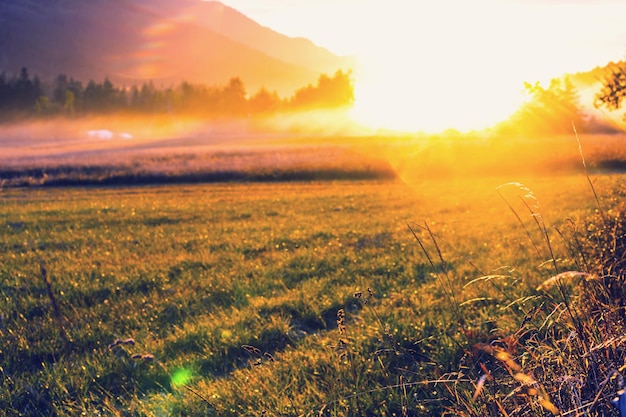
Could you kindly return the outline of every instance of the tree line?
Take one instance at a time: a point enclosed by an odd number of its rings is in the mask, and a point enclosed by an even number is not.
[[[175,86],[157,87],[151,81],[129,87],[115,85],[107,78],[101,83],[90,81],[85,84],[64,74],[59,75],[50,83],[42,82],[38,76],[31,77],[27,69],[23,67],[19,74],[8,76],[5,72],[0,73],[0,119],[7,119],[17,115],[31,115],[38,116],[96,114],[118,112],[145,113],[190,114],[205,117],[247,117],[294,111],[317,109],[328,109],[351,106],[354,102],[354,88],[350,72],[338,71],[332,76],[321,74],[315,84],[310,84],[299,89],[289,98],[282,98],[274,91],[262,88],[252,95],[248,94],[243,81],[237,77],[233,77],[224,85],[208,86],[184,81]],[[525,88],[529,98],[509,119],[495,126],[496,130],[505,133],[570,133],[573,122],[580,131],[608,132],[615,128],[589,117],[580,105],[578,93],[569,77],[553,79],[546,88],[538,83],[526,83]],[[598,69],[603,76],[602,89],[596,94],[596,107],[603,107],[612,111],[621,108],[626,95],[626,62],[617,62]]]
[[[581,131],[587,130],[590,123],[579,103],[579,96],[573,84],[569,78],[553,78],[545,88],[539,82],[533,83],[525,82],[524,87],[527,99],[508,120],[500,124],[496,127],[505,133],[511,133],[515,132],[527,134],[537,133],[550,134],[569,133],[572,129],[572,123]]]
[[[208,86],[184,81],[175,86],[156,87],[152,81],[130,87],[116,86],[107,78],[100,84],[91,80],[86,84],[64,74],[58,75],[52,83],[46,84],[37,76],[31,77],[26,67],[18,74],[10,77],[4,72],[0,74],[0,115],[11,117],[18,114],[39,116],[62,115],[95,114],[118,112],[188,114],[210,117],[247,117],[253,115],[266,115],[271,113],[317,109],[329,109],[350,106],[354,103],[354,89],[350,72],[339,70],[332,76],[321,74],[315,85],[311,84],[299,89],[289,98],[282,98],[274,91],[262,88],[252,95],[248,95],[243,81],[235,76],[224,85]]]
[[[572,75],[552,79],[548,86],[543,86],[539,83],[525,83],[524,87],[528,98],[509,119],[497,125],[496,130],[502,133],[543,134],[553,134],[572,133],[572,123],[578,131],[593,133],[612,133],[619,132],[620,128],[605,120],[600,120],[590,115],[580,103],[580,97],[572,80]],[[619,110],[626,95],[626,62],[608,64],[606,68],[594,69],[595,77],[601,80],[601,89],[596,93],[594,105],[597,108],[605,108],[611,111]]]

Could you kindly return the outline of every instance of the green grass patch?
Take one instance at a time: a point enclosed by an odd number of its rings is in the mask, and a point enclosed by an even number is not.
[[[511,415],[545,415],[550,405],[541,402],[544,390],[551,404],[563,411],[582,406],[593,415],[609,412],[614,382],[599,386],[613,368],[623,367],[622,304],[623,257],[610,248],[623,243],[621,204],[626,186],[623,175],[600,175],[593,178],[606,219],[598,218],[595,202],[584,175],[522,178],[527,191],[517,184],[496,188],[516,178],[493,177],[404,183],[397,181],[343,181],[102,188],[11,188],[0,191],[0,408],[8,415],[298,415],[495,415],[505,409]],[[576,269],[599,280],[571,279],[544,291],[536,289],[555,274]],[[574,363],[571,373],[551,371]],[[611,313],[597,316],[601,305]],[[47,282],[41,275],[42,262],[47,272]],[[581,302],[583,294],[596,304]],[[581,377],[596,379],[594,386]],[[59,316],[50,304],[58,303]]]

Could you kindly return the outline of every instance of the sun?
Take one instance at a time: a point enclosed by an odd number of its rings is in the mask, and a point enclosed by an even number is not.
[[[373,71],[363,71],[355,76],[355,103],[351,113],[352,120],[360,124],[375,129],[383,129],[410,132],[422,132],[433,133],[451,129],[463,132],[484,129],[506,119],[517,110],[526,98],[521,81],[519,89],[511,88],[511,81],[507,79],[499,79],[491,74],[472,73],[464,72],[463,68],[435,68],[398,61],[394,63],[387,59],[386,64]]]

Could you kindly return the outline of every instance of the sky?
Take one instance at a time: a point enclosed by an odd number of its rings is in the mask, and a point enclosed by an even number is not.
[[[358,56],[362,64],[355,75],[356,100],[355,117],[386,127],[432,130],[451,128],[466,130],[483,127],[510,115],[523,100],[523,83],[539,81],[545,84],[552,78],[568,72],[586,71],[600,65],[626,58],[626,0],[430,0],[221,0],[259,23],[286,35],[305,37],[337,54]]]

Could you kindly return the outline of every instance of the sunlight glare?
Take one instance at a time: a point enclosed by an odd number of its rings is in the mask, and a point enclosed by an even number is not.
[[[484,0],[476,3],[444,2],[421,8],[417,6],[409,13],[403,13],[399,8],[392,21],[386,22],[384,32],[371,33],[370,38],[362,40],[369,46],[360,53],[360,67],[355,77],[355,106],[353,117],[356,121],[370,126],[395,130],[432,132],[450,129],[465,131],[486,128],[510,116],[523,101],[523,80],[519,62],[505,58],[519,48],[527,37],[504,38],[493,35],[506,32],[505,21],[490,21],[480,12],[493,11],[494,3]],[[372,9],[369,21],[378,20],[377,9]]]
[[[430,132],[452,129],[464,131],[486,128],[506,119],[525,101],[524,82],[548,84],[550,79],[574,71],[588,69],[601,62],[608,52],[603,50],[584,56],[580,53],[586,39],[581,30],[589,21],[590,14],[603,12],[581,4],[569,6],[567,18],[558,4],[538,4],[513,1],[479,0],[468,2],[457,0],[405,3],[399,0],[388,2],[384,15],[376,4],[369,8],[361,6],[358,20],[353,26],[360,26],[362,48],[357,53],[361,61],[359,70],[355,72],[355,107],[352,117],[368,127]],[[593,21],[602,21],[600,13]]]
[[[476,79],[478,86],[463,83],[442,85],[441,80],[432,76],[424,76],[424,78],[405,79],[401,77],[391,79],[387,76],[379,80],[357,80],[355,87],[355,104],[350,116],[357,122],[372,128],[405,131],[437,132],[448,129],[463,131],[483,129],[507,118],[523,103],[525,97],[522,91],[510,93],[505,89],[498,90],[496,83],[490,80],[484,81],[492,84],[488,92],[484,84]],[[446,92],[451,86],[453,91]]]
[[[379,66],[377,71],[367,73],[364,71],[355,77],[355,105],[350,115],[356,122],[374,129],[385,129],[407,131],[437,132],[448,129],[463,131],[477,130],[489,127],[509,117],[523,102],[525,98],[522,89],[508,88],[512,82],[505,77],[489,74],[451,63],[445,68],[395,58],[387,60],[386,65],[394,61],[394,65]],[[372,68],[375,64],[369,63],[368,68]]]

